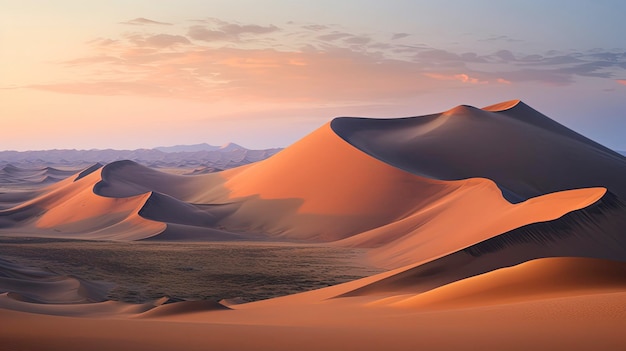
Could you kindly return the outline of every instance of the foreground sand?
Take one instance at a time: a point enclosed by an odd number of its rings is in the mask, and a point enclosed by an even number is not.
[[[71,317],[44,315],[1,309],[0,313],[2,350],[171,350],[176,349],[199,350],[413,350],[421,348],[432,350],[480,349],[523,350],[621,350],[626,340],[623,330],[626,326],[626,282],[626,265],[596,261],[586,262],[582,259],[550,259],[512,268],[513,272],[494,272],[514,276],[517,269],[528,275],[548,269],[536,284],[529,275],[519,283],[527,288],[503,295],[479,296],[454,307],[441,302],[455,302],[449,291],[432,292],[426,298],[439,297],[440,305],[418,306],[419,295],[384,296],[378,295],[319,300],[320,291],[231,307],[236,310],[220,310],[190,312],[175,304],[159,315],[157,308],[145,313],[128,312],[128,307],[119,309],[117,316],[99,316]],[[591,271],[576,276],[576,270],[587,264],[597,269],[613,267],[612,280],[609,275],[597,280]],[[545,288],[544,281],[573,273],[569,284]],[[474,282],[469,278],[463,287],[449,287],[458,294],[471,293]],[[339,286],[323,289],[322,296],[337,290]],[[527,291],[534,291],[534,296],[528,300]]]
[[[10,311],[0,312],[3,327],[0,331],[1,350],[255,350],[413,350],[417,349],[440,350],[479,349],[494,350],[622,350],[626,339],[623,335],[626,317],[625,312],[612,310],[613,306],[622,306],[626,298],[626,293],[615,293],[583,296],[490,307],[436,312],[408,312],[391,309],[371,309],[354,306],[311,306],[291,310],[301,318],[311,318],[305,321],[287,317],[250,322],[246,313],[241,314],[238,322],[211,322],[211,316],[207,314],[205,323],[158,320],[141,320],[85,319],[34,315]],[[265,316],[283,312],[279,310],[258,311]]]

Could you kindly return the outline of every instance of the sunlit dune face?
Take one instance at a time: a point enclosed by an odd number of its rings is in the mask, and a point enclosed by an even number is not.
[[[483,110],[488,111],[494,112],[507,110],[512,108],[519,104],[522,101],[518,100],[509,100],[511,101],[507,101],[482,108]]]

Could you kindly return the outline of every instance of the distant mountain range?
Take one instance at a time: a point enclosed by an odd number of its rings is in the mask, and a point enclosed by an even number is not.
[[[228,143],[224,145],[220,146],[216,146],[205,143],[200,144],[184,145],[179,145],[163,147],[157,147],[153,149],[167,153],[182,152],[187,152],[210,151],[227,151],[244,150],[248,150],[241,146],[234,143]]]
[[[222,146],[215,146],[204,143],[192,145],[180,145],[150,149],[122,150],[107,149],[77,150],[73,149],[26,151],[0,151],[0,166],[10,164],[28,168],[49,166],[72,167],[102,163],[104,164],[121,160],[131,160],[152,168],[187,168],[194,169],[193,173],[206,173],[235,167],[262,160],[269,157],[283,149],[278,148],[255,150],[251,150],[230,142]]]

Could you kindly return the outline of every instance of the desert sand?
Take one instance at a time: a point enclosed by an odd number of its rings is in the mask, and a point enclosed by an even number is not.
[[[387,271],[366,278],[318,290],[250,303],[188,301],[166,304],[167,298],[139,304],[105,300],[107,285],[0,261],[0,350],[40,349],[53,350],[101,349],[158,350],[184,349],[251,350],[377,350],[526,349],[620,350],[626,342],[626,235],[626,158],[562,126],[517,99],[481,109],[463,105],[434,115],[393,119],[338,118],[266,160],[216,173],[184,176],[160,172],[128,160],[95,165],[62,180],[47,180],[44,173],[29,177],[28,187],[0,194],[0,235],[121,241],[144,240],[181,241],[250,240],[332,245],[368,249],[369,262]]]

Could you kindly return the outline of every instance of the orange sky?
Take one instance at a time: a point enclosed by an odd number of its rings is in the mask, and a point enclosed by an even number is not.
[[[288,2],[215,1],[151,2],[146,1],[94,3],[68,0],[47,4],[28,0],[17,2],[2,1],[0,20],[2,51],[0,55],[0,114],[5,132],[0,148],[21,150],[55,148],[134,148],[189,143],[220,144],[233,141],[252,148],[286,146],[337,115],[388,117],[426,114],[442,111],[459,104],[482,106],[510,99],[521,99],[564,124],[613,148],[626,149],[626,142],[619,131],[625,129],[626,53],[614,32],[624,24],[609,9],[595,8],[586,11],[606,11],[605,22],[615,20],[615,27],[605,26],[572,37],[585,21],[585,11],[572,4],[570,18],[549,23],[550,12],[525,23],[516,18],[535,7],[512,1],[508,8],[478,1],[468,8],[467,2],[451,2],[453,7],[406,1],[384,7],[373,1],[349,1],[333,7],[323,1],[298,7]],[[547,35],[536,32],[544,27],[553,29]]]

